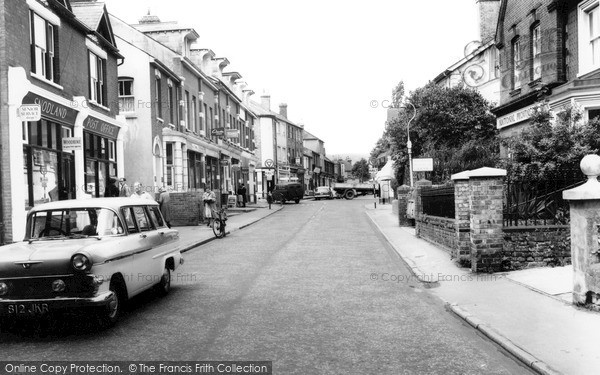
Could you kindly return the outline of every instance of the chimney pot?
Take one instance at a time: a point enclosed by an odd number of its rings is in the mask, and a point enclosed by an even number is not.
[[[283,117],[287,119],[287,104],[285,103],[281,103],[279,106],[279,114]]]
[[[262,95],[261,98],[261,106],[266,109],[269,110],[270,110],[270,95]]]

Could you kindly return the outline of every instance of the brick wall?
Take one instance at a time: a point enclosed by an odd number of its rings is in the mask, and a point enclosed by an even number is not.
[[[499,23],[499,32],[500,58],[502,87],[500,104],[504,104],[517,99],[537,90],[544,85],[562,82],[576,71],[576,60],[577,50],[576,45],[577,41],[576,24],[576,18],[573,14],[573,6],[568,7],[557,5],[558,2],[551,0],[510,0],[507,4],[503,22]],[[532,27],[540,23],[542,55],[541,61],[542,69],[541,83],[531,84],[534,79],[529,71],[532,59],[531,53]],[[519,74],[525,74],[525,79],[520,80],[521,86],[518,92],[513,91],[511,81],[513,61],[512,56],[512,42],[518,37],[520,41],[523,66]],[[567,60],[569,67],[565,71],[565,54],[563,48],[563,39],[569,52]],[[566,26],[567,34],[563,33]]]
[[[470,217],[469,198],[470,194],[469,181],[466,179],[455,180],[455,214],[456,246],[453,252],[453,257],[454,257],[461,261],[470,259]]]
[[[455,220],[453,219],[420,214],[418,218],[419,234],[420,237],[434,243],[447,251],[450,255],[454,254],[456,247],[456,235]]]
[[[202,192],[171,192],[170,195],[171,213],[172,217],[171,224],[174,226],[191,226],[199,224]]]
[[[570,226],[559,226],[541,227],[520,227],[504,228],[504,263],[505,269],[514,270],[536,267],[557,266],[562,266],[571,263],[571,251],[570,230]]]

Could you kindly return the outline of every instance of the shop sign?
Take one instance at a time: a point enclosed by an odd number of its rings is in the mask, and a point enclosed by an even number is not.
[[[120,127],[116,126],[104,121],[99,119],[92,116],[89,116],[84,120],[83,125],[84,129],[91,131],[96,133],[113,139],[117,138]]]
[[[232,171],[239,171],[241,170],[241,166],[238,164],[233,164],[231,167]]]
[[[211,129],[211,135],[216,136],[223,136],[225,133],[225,128],[221,127],[217,127],[219,128],[215,128]]]
[[[229,138],[239,138],[239,130],[237,129],[226,129],[226,137]]]
[[[31,121],[39,121],[41,118],[41,106],[38,104],[21,105],[17,111],[18,116],[21,120],[26,122]]]
[[[229,161],[227,160],[220,160],[220,164],[224,166],[225,166],[229,165]]]
[[[249,167],[242,167],[241,170],[243,172],[247,172],[245,173],[249,172]]]
[[[528,120],[531,116],[532,109],[536,106],[532,105],[514,112],[504,116],[497,118],[497,129],[501,129],[520,122]]]
[[[45,116],[51,119],[74,125],[78,112],[78,111],[45,98],[31,92],[29,92],[23,99],[22,104],[36,104],[40,106],[41,115]]]
[[[271,159],[267,159],[264,161],[264,165],[269,168],[272,168],[274,165],[274,161]]]
[[[82,138],[80,137],[66,137],[68,138],[63,138],[62,143],[62,149],[64,152],[68,152],[76,150],[83,150],[83,145]]]

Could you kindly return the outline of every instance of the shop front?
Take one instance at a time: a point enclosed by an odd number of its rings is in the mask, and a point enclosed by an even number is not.
[[[117,138],[119,133],[120,127],[96,117],[89,115],[84,119],[83,124],[84,164],[84,176],[85,180],[84,191],[86,196],[93,197],[104,197],[109,178],[118,178],[117,157]]]
[[[72,143],[74,129],[78,111],[29,91],[22,100],[22,104],[35,104],[40,106],[41,116],[39,121],[22,122],[23,162],[24,186],[24,205],[25,211],[41,203],[74,198],[76,193],[74,155],[70,148]]]

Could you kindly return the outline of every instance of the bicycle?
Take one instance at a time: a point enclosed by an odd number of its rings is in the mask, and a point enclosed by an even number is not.
[[[216,238],[221,238],[225,237],[226,233],[226,226],[227,216],[225,208],[221,208],[216,211],[215,212],[212,224],[213,233],[215,234]]]

